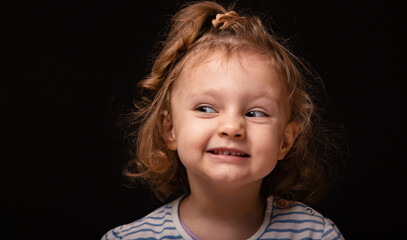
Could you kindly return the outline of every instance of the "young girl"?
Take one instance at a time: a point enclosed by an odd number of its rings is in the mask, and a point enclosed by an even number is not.
[[[136,155],[126,172],[128,176],[148,182],[158,197],[165,200],[175,199],[143,218],[132,223],[117,227],[107,232],[102,239],[329,239],[343,239],[342,235],[332,222],[305,204],[313,204],[325,190],[327,164],[318,154],[316,135],[311,124],[315,122],[315,106],[307,91],[309,87],[302,73],[303,65],[268,32],[257,17],[244,17],[213,2],[201,2],[187,6],[174,16],[169,34],[161,52],[157,57],[150,76],[140,83],[142,101],[130,122],[141,126],[133,135],[136,139]]]

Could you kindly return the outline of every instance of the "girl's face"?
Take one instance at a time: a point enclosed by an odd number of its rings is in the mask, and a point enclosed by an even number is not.
[[[165,126],[167,143],[170,149],[177,150],[180,159],[186,168],[189,180],[198,179],[217,183],[238,184],[261,183],[261,180],[273,170],[278,160],[283,159],[290,148],[295,139],[297,126],[293,123],[288,123],[288,99],[285,88],[278,76],[271,63],[260,56],[253,54],[245,54],[240,57],[236,54],[227,58],[220,52],[210,56],[208,60],[193,67],[187,63],[171,94],[171,115],[166,118]]]

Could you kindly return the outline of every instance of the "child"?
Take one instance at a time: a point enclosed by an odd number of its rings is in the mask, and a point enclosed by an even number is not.
[[[136,136],[137,155],[131,162],[127,175],[148,182],[158,197],[162,199],[177,198],[136,222],[117,227],[106,233],[102,239],[322,239],[344,239],[334,223],[303,203],[313,204],[324,192],[326,164],[321,164],[322,159],[317,155],[313,127],[315,108],[313,101],[306,91],[309,87],[300,69],[304,66],[268,32],[257,17],[243,17],[212,2],[201,2],[187,6],[174,16],[171,29],[162,50],[156,59],[150,76],[140,83],[143,99],[131,122],[141,124]]]

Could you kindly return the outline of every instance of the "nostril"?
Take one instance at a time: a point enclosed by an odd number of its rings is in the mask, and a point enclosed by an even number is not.
[[[244,133],[241,133],[241,131],[237,131],[240,133],[236,133],[232,132],[228,133],[228,131],[221,131],[217,134],[219,134],[219,136],[225,137],[229,137],[239,139],[244,138]]]

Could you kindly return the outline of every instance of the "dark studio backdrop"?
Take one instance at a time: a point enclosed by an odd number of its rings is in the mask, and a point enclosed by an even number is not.
[[[133,85],[147,74],[151,65],[151,55],[171,15],[179,9],[183,1],[71,1],[4,1],[0,4],[1,14],[1,48],[2,68],[0,84],[1,184],[1,239],[98,239],[107,231],[115,226],[136,220],[161,205],[144,187],[129,189],[121,171],[127,160],[124,142],[116,126],[117,118],[123,108],[128,107],[135,93]],[[350,153],[353,164],[352,172],[342,184],[332,192],[318,210],[334,221],[347,239],[400,239],[405,219],[406,199],[404,157],[402,150],[406,141],[402,137],[402,113],[405,107],[402,103],[403,79],[401,72],[404,68],[401,49],[405,43],[400,37],[406,29],[401,16],[401,4],[389,1],[366,1],[238,1],[237,7],[251,9],[254,14],[266,15],[271,19],[276,32],[291,39],[288,43],[297,54],[309,61],[324,80],[331,106],[331,115],[345,127],[345,132],[350,144]]]

